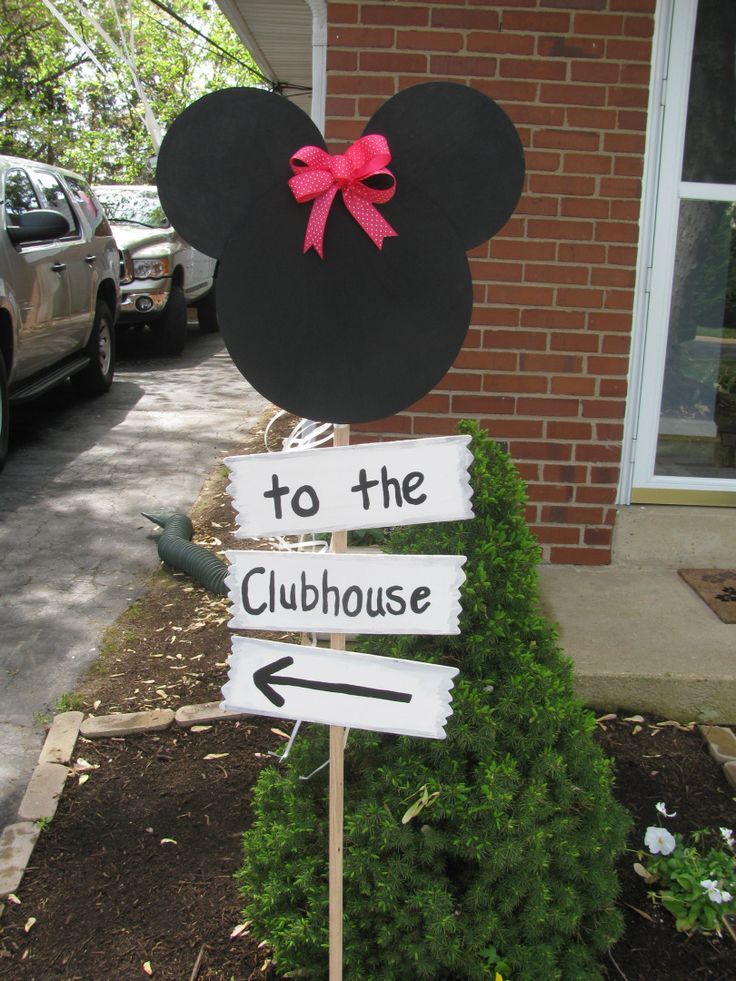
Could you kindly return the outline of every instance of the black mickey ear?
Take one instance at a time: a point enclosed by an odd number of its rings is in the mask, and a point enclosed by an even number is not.
[[[431,198],[445,213],[467,250],[481,244],[497,232],[511,216],[520,196],[525,174],[523,150],[517,131],[508,116],[494,101],[477,90],[455,83],[429,82],[408,88],[387,101],[370,120],[364,132],[380,134],[387,139],[392,157],[390,167],[403,194],[409,194],[414,189]]]
[[[302,110],[282,96],[253,88],[231,88],[210,93],[189,106],[171,125],[160,150],[157,167],[157,184],[164,211],[179,233],[193,245],[210,256],[220,257],[225,242],[244,210],[266,191],[285,186],[292,173],[289,161],[294,152],[306,145],[325,146],[316,126]]]

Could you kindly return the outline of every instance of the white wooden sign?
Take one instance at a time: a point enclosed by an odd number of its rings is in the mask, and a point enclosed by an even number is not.
[[[464,519],[472,516],[471,497],[468,469],[472,461],[467,435],[306,450],[289,453],[257,454],[226,458],[225,462],[231,470],[230,490],[239,520],[238,537],[245,538],[306,532],[379,527]]]
[[[236,629],[278,629],[282,630],[393,634],[457,634],[460,610],[459,591],[465,577],[462,568],[465,556],[304,553],[268,551],[232,550],[225,553],[231,565],[227,583],[233,612],[229,627]]]
[[[285,718],[420,737],[444,739],[446,721],[451,714],[450,693],[458,668],[421,662],[272,642],[237,636],[233,640],[233,652],[229,660],[229,679],[223,689],[223,708],[279,718]]]

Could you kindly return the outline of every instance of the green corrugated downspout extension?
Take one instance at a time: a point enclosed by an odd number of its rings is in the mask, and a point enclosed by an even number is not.
[[[206,548],[191,541],[193,526],[188,516],[182,513],[151,513],[141,512],[143,516],[164,529],[158,540],[158,553],[161,560],[171,567],[187,574],[213,594],[223,596],[227,595],[228,591],[224,582],[229,570],[224,562]]]

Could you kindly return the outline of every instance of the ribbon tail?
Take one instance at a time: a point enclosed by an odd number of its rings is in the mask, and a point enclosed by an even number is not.
[[[384,239],[388,237],[398,237],[397,233],[390,224],[372,204],[364,198],[357,195],[343,193],[344,202],[348,210],[368,236],[380,250],[383,244]]]
[[[329,188],[313,202],[305,234],[303,254],[313,247],[323,260],[323,244],[324,234],[328,213],[338,188],[334,186]]]

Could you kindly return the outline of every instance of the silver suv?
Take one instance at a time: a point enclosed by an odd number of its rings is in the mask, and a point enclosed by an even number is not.
[[[119,309],[119,258],[111,231],[100,204],[82,177],[68,171],[15,157],[0,156],[0,468],[5,460],[8,443],[9,405],[33,398],[67,379],[83,394],[96,395],[107,391],[113,381],[115,355],[114,321]]]
[[[204,333],[216,332],[217,328],[214,287],[216,261],[200,252],[184,241],[170,224],[161,205],[156,188],[149,185],[102,185],[95,187],[95,192],[101,201],[111,225],[121,256],[122,299],[118,330],[128,330],[147,325],[157,337],[159,350],[163,353],[173,355],[181,353],[187,337],[187,306],[196,304],[200,329]]]

